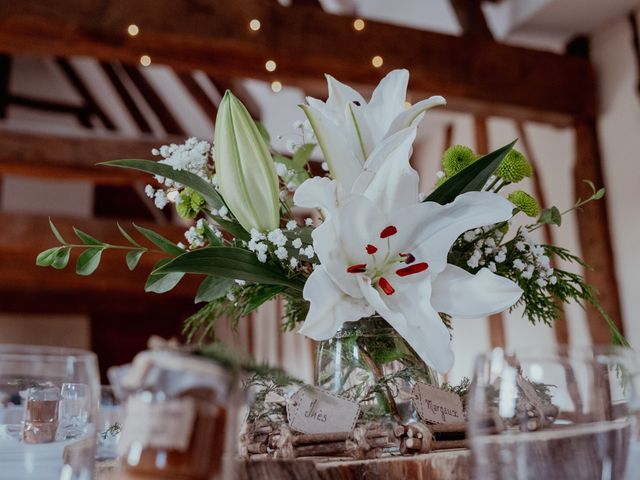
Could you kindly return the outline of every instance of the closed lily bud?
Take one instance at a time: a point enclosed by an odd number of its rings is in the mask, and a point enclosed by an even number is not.
[[[273,160],[266,143],[245,107],[231,92],[227,90],[219,106],[215,128],[215,164],[219,190],[228,207],[238,221],[248,233],[253,229],[260,231],[270,231],[279,227],[279,198],[278,179]]]

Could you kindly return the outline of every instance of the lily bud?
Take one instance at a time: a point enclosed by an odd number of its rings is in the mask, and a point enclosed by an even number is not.
[[[215,164],[219,190],[229,209],[247,232],[253,229],[260,231],[270,231],[279,227],[279,200],[278,179],[273,160],[266,143],[245,107],[231,92],[227,90],[219,106],[215,128]]]

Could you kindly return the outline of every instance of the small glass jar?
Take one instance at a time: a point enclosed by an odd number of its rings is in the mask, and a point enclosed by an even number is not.
[[[126,471],[132,474],[174,479],[203,480],[229,477],[231,462],[224,462],[225,454],[233,452],[237,425],[237,412],[240,399],[235,375],[212,362],[181,354],[161,352],[149,366],[139,389],[129,396],[126,406],[125,418],[119,444],[121,463]]]
[[[411,399],[411,390],[417,381],[438,387],[438,377],[436,372],[427,365],[398,333],[382,317],[374,316],[355,322],[345,323],[341,330],[332,338],[318,343],[317,352],[316,385],[326,390],[353,400],[359,401],[365,418],[379,418],[384,417],[405,423],[419,420]]]

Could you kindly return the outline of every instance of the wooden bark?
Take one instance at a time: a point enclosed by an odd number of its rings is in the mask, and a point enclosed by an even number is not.
[[[599,299],[604,309],[614,321],[620,331],[624,332],[618,289],[613,249],[609,226],[606,199],[606,194],[603,199],[589,203],[577,212],[580,244],[583,258],[592,267],[585,270],[586,281],[595,287],[600,293]],[[576,119],[575,126],[576,161],[574,171],[574,188],[576,197],[587,198],[592,194],[591,189],[583,180],[591,180],[597,187],[606,186],[602,165],[595,119]],[[612,338],[604,320],[594,308],[587,306],[587,318],[592,339],[595,344],[609,344]]]
[[[310,93],[313,82],[323,84],[322,74],[328,71],[347,83],[374,85],[390,68],[411,67],[413,91],[446,95],[451,108],[546,121],[567,125],[575,115],[593,117],[596,111],[593,72],[587,59],[499,44],[490,39],[451,36],[369,21],[364,32],[354,32],[351,18],[328,14],[315,7],[303,5],[288,8],[270,0],[237,0],[233,2],[197,2],[197,9],[191,0],[159,0],[152,2],[141,0],[59,0],[54,3],[42,0],[0,3],[0,50],[16,54],[30,53],[65,56],[84,55],[106,60],[135,64],[142,55],[149,55],[154,63],[168,64],[181,71],[202,70],[214,75],[260,78],[270,81],[277,79],[289,84],[301,85]],[[250,18],[260,18],[263,27],[256,33],[247,28]],[[126,27],[134,21],[140,28],[140,35],[128,37]],[[277,62],[279,68],[273,73],[265,71],[264,62],[270,58]],[[383,56],[384,67],[376,70],[370,63],[374,55]]]

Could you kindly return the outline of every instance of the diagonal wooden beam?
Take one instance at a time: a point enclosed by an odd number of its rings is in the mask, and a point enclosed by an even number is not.
[[[106,129],[111,131],[116,130],[114,123],[99,105],[93,95],[85,84],[84,80],[80,76],[69,61],[63,58],[57,58],[56,63],[62,71],[77,92],[83,100],[85,106],[90,112],[98,117]]]
[[[181,82],[206,116],[210,119],[213,124],[215,123],[217,112],[217,106],[196,80],[191,73],[186,73],[182,72],[177,74]]]
[[[142,95],[149,106],[154,112],[158,118],[167,134],[172,135],[184,135],[184,130],[180,125],[171,111],[149,82],[138,68],[130,65],[122,65],[125,71]]]
[[[9,97],[9,86],[11,67],[11,57],[8,55],[0,55],[0,119],[5,118]]]
[[[107,77],[116,91],[128,112],[136,124],[139,130],[143,133],[153,133],[149,124],[133,98],[125,86],[113,65],[107,62],[100,62],[101,67]]]
[[[7,104],[11,104],[28,108],[45,111],[70,114],[76,116],[79,123],[84,127],[89,129],[93,128],[90,118],[91,114],[90,110],[85,106],[75,105],[60,101],[54,101],[35,98],[18,95],[8,94]]]
[[[573,116],[592,118],[596,115],[594,76],[588,59],[499,44],[491,40],[481,39],[471,42],[464,38],[368,21],[365,31],[355,34],[351,18],[327,14],[317,8],[303,5],[288,9],[271,0],[237,0],[233,2],[205,2],[194,8],[191,0],[83,0],[57,0],[54,4],[41,0],[0,3],[0,51],[68,56],[83,55],[135,64],[142,55],[149,55],[155,63],[166,64],[182,71],[202,70],[213,75],[272,80],[274,75],[263,68],[265,60],[272,57],[278,64],[277,77],[285,83],[296,84],[322,81],[322,74],[328,71],[347,83],[374,85],[392,67],[410,67],[412,71],[411,89],[423,93],[447,96],[450,108],[569,125]],[[139,25],[141,34],[130,38],[125,31],[132,21]],[[257,33],[247,28],[250,18],[261,19],[262,27]],[[378,70],[370,64],[374,55],[383,56],[384,66]]]
[[[231,90],[241,101],[255,120],[260,120],[262,116],[261,109],[259,105],[246,88],[238,81],[233,79],[222,77],[216,77],[209,75],[209,79],[221,96],[223,96],[226,90]]]

